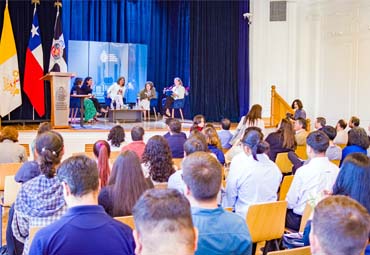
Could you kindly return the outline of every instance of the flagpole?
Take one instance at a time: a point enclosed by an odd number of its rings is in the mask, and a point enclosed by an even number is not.
[[[37,7],[37,4],[40,5],[40,0],[31,0],[31,4],[32,4],[34,5],[34,9],[33,16],[35,15]],[[35,118],[35,109],[36,108],[32,107],[32,119],[34,122]]]

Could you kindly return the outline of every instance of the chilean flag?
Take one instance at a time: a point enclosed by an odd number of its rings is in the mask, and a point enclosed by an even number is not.
[[[35,109],[38,115],[41,117],[45,114],[44,86],[44,81],[39,79],[43,76],[43,53],[42,49],[38,19],[35,5],[34,11],[32,27],[29,41],[28,46],[26,53],[25,69],[24,76],[24,86],[23,88],[29,99],[31,103]]]

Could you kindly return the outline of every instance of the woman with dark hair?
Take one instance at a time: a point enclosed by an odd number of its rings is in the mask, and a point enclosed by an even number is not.
[[[217,132],[214,127],[207,127],[202,131],[206,138],[206,139],[208,146],[209,151],[216,155],[217,158],[221,165],[225,164],[225,159],[224,155],[222,151],[221,142],[218,136]]]
[[[19,162],[19,163],[27,161],[27,157],[26,152],[24,147],[18,143],[18,130],[11,126],[6,126],[1,130],[0,141],[0,163],[15,163]]]
[[[366,132],[363,128],[359,127],[353,127],[348,134],[348,143],[346,147],[342,149],[342,157],[340,165],[341,165],[344,160],[345,160],[346,156],[352,153],[357,152],[364,153],[362,154],[367,155],[367,150],[369,146],[369,137],[368,137]]]
[[[269,134],[266,138],[265,141],[269,143],[270,147],[270,149],[269,156],[271,160],[275,162],[277,154],[280,153],[285,152],[294,151],[295,147],[296,147],[295,140],[294,132],[292,123],[287,119],[282,119],[279,125],[279,126],[278,130],[274,132]]]
[[[223,202],[223,207],[233,207],[234,212],[245,218],[250,205],[263,202],[276,201],[277,197],[277,193],[282,177],[281,172],[275,163],[271,161],[265,153],[269,146],[263,141],[263,133],[254,129],[257,127],[249,127],[246,131],[241,141],[243,152],[238,154],[232,159],[226,185],[226,196]]]
[[[262,106],[258,104],[252,105],[252,106],[250,110],[246,115],[242,117],[236,129],[236,132],[232,139],[228,142],[232,145],[239,142],[239,141],[243,136],[246,129],[251,126],[258,127],[264,132],[264,122],[262,118]]]
[[[53,131],[48,131],[38,136],[36,140],[36,151],[38,155],[38,161],[40,166],[41,174],[23,184],[17,196],[14,206],[14,215],[12,223],[12,228],[15,238],[19,241],[25,244],[23,254],[28,254],[28,247],[29,229],[32,227],[40,227],[48,225],[59,219],[65,212],[67,208],[63,196],[63,189],[59,180],[56,176],[56,169],[59,164],[64,153],[64,145],[62,136],[58,133]]]
[[[174,168],[170,149],[167,140],[161,136],[155,135],[149,139],[145,147],[144,152],[142,156],[142,166],[144,173],[145,177],[150,177],[154,184],[162,183],[164,182],[168,182],[168,178],[175,172]]]
[[[110,174],[110,170],[109,159],[111,150],[110,149],[110,145],[104,140],[99,140],[94,143],[93,150],[94,156],[95,156],[97,160],[98,169],[99,171],[100,185],[101,188],[106,186],[108,182],[108,179]]]
[[[121,151],[121,148],[125,139],[125,132],[123,127],[119,125],[115,125],[117,126],[112,127],[108,135],[108,139],[107,139],[110,143],[110,147],[111,151]]]
[[[202,131],[205,125],[205,117],[203,115],[199,114],[195,116],[194,116],[193,120],[193,124],[190,129],[190,133],[191,132],[194,130]]]
[[[124,101],[123,99],[125,95],[126,90],[125,83],[125,77],[122,76],[118,78],[116,83],[113,84],[108,88],[107,93],[107,97],[110,98],[111,98],[111,103],[110,107],[113,111],[114,107],[114,102],[116,105],[116,110],[122,109],[123,107]]]
[[[144,191],[150,188],[144,177],[140,164],[140,160],[135,152],[131,151],[125,151],[119,155],[113,165],[111,176],[110,176],[108,185],[101,190],[99,194],[98,201],[99,205],[103,206],[106,212],[113,217],[132,215],[132,209],[138,199]]]
[[[108,113],[106,112],[108,111],[101,107],[97,99],[92,95],[93,89],[93,81],[92,77],[86,77],[80,89],[80,94],[83,95],[90,95],[92,96],[88,99],[92,101],[96,110],[96,112],[101,113],[99,112]],[[89,106],[86,110],[90,109],[90,107]],[[84,106],[86,105],[84,102]],[[86,115],[86,112],[85,113]],[[86,120],[86,117],[85,118]]]
[[[140,99],[139,107],[143,110],[144,118],[145,121],[147,116],[149,120],[150,114],[150,100],[156,98],[156,93],[153,82],[149,81],[148,80],[145,84],[144,89],[140,91],[139,95]]]
[[[306,113],[304,109],[303,110],[303,105],[300,99],[295,99],[292,103],[291,107],[294,111],[293,119],[296,120],[299,118],[307,119],[306,118]]]

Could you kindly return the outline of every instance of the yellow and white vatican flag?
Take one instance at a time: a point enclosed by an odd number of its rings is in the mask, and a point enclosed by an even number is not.
[[[0,114],[2,118],[22,104],[20,85],[20,81],[18,64],[16,47],[13,32],[8,8],[8,4],[6,4],[4,14],[4,18],[2,31],[0,45]]]

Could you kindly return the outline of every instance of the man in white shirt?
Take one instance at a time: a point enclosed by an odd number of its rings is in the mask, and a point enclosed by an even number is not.
[[[321,131],[314,131],[307,136],[307,153],[310,160],[308,164],[304,165],[297,170],[290,188],[288,192],[286,200],[288,201],[288,208],[286,220],[286,226],[290,229],[298,231],[300,226],[301,218],[307,202],[312,199],[316,199],[325,192],[330,192],[340,169],[328,159],[325,155],[327,149],[329,145],[329,139],[327,135]]]

